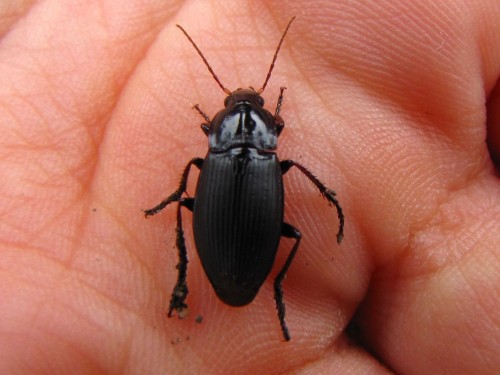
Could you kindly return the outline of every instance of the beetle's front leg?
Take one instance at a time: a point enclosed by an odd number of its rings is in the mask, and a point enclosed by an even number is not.
[[[159,212],[169,204],[173,202],[177,202],[181,199],[182,195],[186,190],[187,186],[187,180],[189,175],[190,169],[193,164],[197,166],[200,170],[204,159],[200,158],[194,158],[189,161],[182,174],[180,183],[178,189],[168,197],[156,206],[150,209],[144,211],[146,217],[154,215]]]
[[[279,115],[281,108],[284,96],[283,94],[286,87],[281,87],[280,89],[280,93],[277,104],[274,116],[274,124],[276,127],[278,136],[280,135],[285,125],[283,120],[281,116]]]
[[[284,90],[286,90],[286,87],[280,87],[280,94],[278,98],[277,105],[275,111],[275,117],[279,116],[279,115],[284,97]]]
[[[193,105],[193,109],[196,109],[200,115],[204,118],[205,122],[201,124],[201,128],[204,133],[208,136],[210,127],[211,121],[208,115],[202,110],[201,109],[198,104]]]
[[[341,207],[336,197],[336,192],[328,188],[306,168],[298,163],[292,160],[285,160],[280,163],[282,174],[284,174],[293,166],[297,167],[318,189],[323,197],[328,200],[328,202],[336,207],[338,215],[339,221],[339,227],[337,235],[337,242],[339,245],[343,238],[344,218],[343,212]]]
[[[177,212],[176,243],[176,246],[178,250],[179,261],[176,267],[178,271],[178,277],[171,296],[168,313],[168,317],[173,316],[173,311],[175,310],[180,318],[184,318],[188,313],[188,305],[184,302],[188,294],[188,290],[186,281],[187,273],[187,267],[188,261],[183,229],[182,222],[181,208],[185,207],[192,211],[194,206],[194,198],[184,198],[178,201]]]

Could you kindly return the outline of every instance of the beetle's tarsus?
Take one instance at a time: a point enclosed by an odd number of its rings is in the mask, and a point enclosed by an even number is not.
[[[191,210],[194,202],[194,198],[185,198],[178,201],[177,212],[176,243],[176,246],[178,250],[179,261],[176,266],[178,273],[177,281],[173,289],[171,297],[168,315],[170,318],[173,314],[174,309],[180,318],[187,316],[188,310],[188,306],[184,302],[188,293],[188,289],[186,281],[187,275],[187,267],[188,261],[183,229],[182,224],[182,220],[181,209],[183,206]]]
[[[172,317],[175,311],[180,319],[181,319],[187,316],[189,312],[188,305],[183,301],[187,298],[188,290],[186,283],[175,286],[171,296],[170,302],[169,306],[168,317]]]
[[[198,104],[194,104],[192,108],[197,110],[198,113],[204,118],[205,122],[205,123],[201,125],[210,125],[211,121],[210,117],[200,108]]]

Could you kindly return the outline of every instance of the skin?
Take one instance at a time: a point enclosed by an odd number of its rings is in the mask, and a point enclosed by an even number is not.
[[[319,1],[315,4],[264,2],[86,1],[47,1],[4,1],[0,7],[0,181],[0,373],[60,374],[64,373],[151,374],[177,373],[426,374],[494,374],[500,367],[500,272],[500,187],[492,155],[500,155],[499,77],[500,69],[500,5],[498,1]],[[283,285],[291,342],[283,342],[273,302],[272,281],[293,245],[290,240],[282,241],[273,271],[254,302],[244,308],[227,307],[216,298],[197,258],[190,228],[191,214],[184,212],[188,254],[189,316],[182,320],[165,317],[176,276],[175,206],[146,221],[141,210],[152,207],[176,189],[179,175],[189,159],[206,154],[206,139],[198,126],[203,119],[189,107],[196,103],[211,117],[219,110],[225,97],[188,41],[174,25],[182,24],[201,48],[226,88],[261,86],[283,29],[292,15],[298,15],[284,43],[268,87],[262,95],[273,112],[281,85],[288,88],[281,113],[286,125],[280,139],[279,158],[299,160],[336,192],[347,216],[344,242],[336,245],[337,215],[297,170],[286,174],[286,220],[301,230],[304,239]],[[189,190],[192,196],[197,173],[192,173]]]

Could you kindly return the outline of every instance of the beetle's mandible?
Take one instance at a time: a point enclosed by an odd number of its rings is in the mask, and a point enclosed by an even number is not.
[[[284,193],[282,176],[292,167],[296,167],[315,185],[323,197],[336,207],[339,221],[337,243],[341,242],[343,236],[344,216],[334,191],[328,188],[305,167],[292,160],[279,161],[275,152],[278,138],[285,125],[280,113],[285,87],[281,88],[274,115],[264,108],[264,100],[260,95],[265,88],[271,75],[277,56],[286,34],[295,16],[288,24],[280,40],[264,83],[258,91],[251,88],[231,91],[224,87],[193,40],[181,26],[177,25],[193,45],[217,83],[227,95],[224,102],[224,109],[220,110],[212,120],[195,104],[194,108],[205,118],[200,127],[208,138],[209,149],[205,158],[192,158],[184,169],[178,189],[158,205],[144,212],[146,217],[156,214],[171,203],[177,202],[176,244],[179,257],[177,281],[173,290],[168,313],[169,318],[176,312],[180,316],[185,315],[187,308],[185,301],[188,293],[186,277],[188,259],[184,236],[181,212],[182,206],[193,212],[193,230],[195,243],[202,266],[218,297],[225,303],[232,306],[244,306],[252,301],[272,269],[281,237],[293,238],[295,242],[289,255],[274,282],[274,296],[283,337],[288,341],[290,336],[285,320],[285,306],[283,300],[282,283],[300,244],[301,234],[297,228],[283,221],[284,213]],[[195,196],[189,197],[185,195],[189,173],[193,165],[200,169]]]

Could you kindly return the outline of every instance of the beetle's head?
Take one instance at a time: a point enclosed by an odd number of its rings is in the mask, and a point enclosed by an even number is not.
[[[225,108],[217,113],[212,122],[208,131],[209,147],[211,151],[225,151],[231,148],[240,147],[252,147],[261,150],[275,150],[277,146],[277,139],[283,127],[280,116],[273,116],[269,111],[264,108],[264,101],[258,92],[251,88],[249,89],[238,89],[229,94],[224,101]]]
[[[279,109],[281,105],[281,96],[274,116],[264,108],[264,101],[260,94],[264,91],[271,76],[279,51],[290,26],[295,18],[291,18],[279,42],[267,75],[261,88],[257,91],[251,87],[247,89],[238,89],[232,92],[223,85],[196,44],[185,30],[180,25],[176,25],[186,36],[200,56],[215,80],[223,91],[227,94],[224,103],[225,108],[216,115],[209,127],[202,127],[209,138],[209,147],[211,151],[223,151],[237,147],[254,147],[260,150],[276,150],[278,136],[285,125],[279,114]]]
[[[228,107],[234,107],[234,105],[248,103],[253,105],[258,108],[264,108],[264,100],[256,90],[252,87],[245,89],[239,88],[228,95],[224,100],[224,106],[227,110]]]

